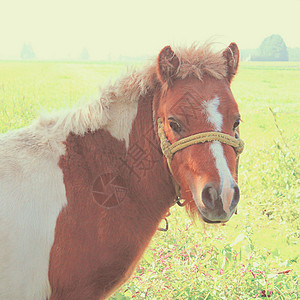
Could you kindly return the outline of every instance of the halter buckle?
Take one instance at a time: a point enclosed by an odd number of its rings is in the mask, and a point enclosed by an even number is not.
[[[187,201],[183,199],[179,196],[177,196],[175,202],[178,206],[183,207],[187,204]],[[182,201],[184,202],[181,202]]]

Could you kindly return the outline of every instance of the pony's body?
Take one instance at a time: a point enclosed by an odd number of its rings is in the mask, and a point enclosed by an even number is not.
[[[0,299],[104,299],[129,278],[156,230],[161,219],[165,216],[173,202],[175,192],[171,176],[161,151],[155,125],[156,116],[162,117],[168,110],[160,98],[168,99],[173,90],[167,88],[168,80],[163,63],[159,63],[161,70],[156,73],[156,64],[130,75],[104,90],[100,99],[80,108],[41,118],[28,127],[4,134],[0,138]],[[210,125],[214,122],[209,119],[212,109],[225,108],[223,102],[210,102],[218,97],[230,100],[232,113],[237,115],[237,107],[229,89],[230,80],[226,57],[213,54],[205,48],[199,50],[193,49],[182,54],[181,69],[177,72],[178,80],[173,89],[178,88],[179,99],[187,91],[214,104],[205,109]],[[221,158],[215,159],[220,172],[214,177],[213,170],[205,171],[215,184],[221,177],[222,186],[228,182],[228,191],[221,193],[228,203],[222,202],[226,216],[212,216],[212,212],[205,207],[203,219],[227,221],[235,209],[231,204],[233,179],[222,181],[226,175],[235,177],[235,162],[226,171]],[[187,180],[180,180],[183,171],[177,161],[184,161],[181,152],[174,160],[174,171],[177,181],[183,186],[187,198],[194,197],[198,203],[193,207],[201,211],[203,204],[194,194],[205,184],[202,174],[195,171],[195,162],[192,173],[198,173],[194,180],[190,174]],[[230,147],[225,145],[223,155],[234,162],[234,153]],[[220,130],[232,135],[230,128],[232,120],[221,124]],[[177,138],[167,128],[166,134],[173,143]],[[114,186],[102,184],[107,178],[114,181]],[[195,65],[202,63],[201,68],[188,68],[188,63]],[[204,58],[196,60],[201,52]],[[190,59],[184,61],[184,54]],[[218,92],[221,84],[223,92]],[[192,132],[200,130],[195,127]]]

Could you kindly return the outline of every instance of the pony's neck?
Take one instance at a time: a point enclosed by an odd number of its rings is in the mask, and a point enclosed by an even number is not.
[[[137,114],[133,122],[129,138],[129,145],[126,149],[124,140],[117,139],[110,134],[108,130],[100,129],[94,132],[89,132],[82,136],[71,133],[65,143],[67,152],[61,157],[59,165],[63,172],[66,191],[67,204],[60,213],[55,227],[55,238],[50,255],[49,280],[52,287],[51,299],[104,299],[126,280],[133,271],[155,232],[161,220],[167,212],[175,195],[170,175],[164,161],[153,126],[151,96],[139,100]],[[80,264],[74,262],[85,262]]]
[[[148,96],[138,102],[138,108],[136,117],[133,122],[129,138],[129,145],[126,156],[128,165],[131,167],[130,180],[131,190],[135,191],[136,199],[140,207],[142,207],[148,211],[151,210],[153,218],[160,220],[169,208],[175,197],[175,192],[170,175],[163,157],[158,139],[156,135],[156,131],[154,127],[152,108],[152,96]]]

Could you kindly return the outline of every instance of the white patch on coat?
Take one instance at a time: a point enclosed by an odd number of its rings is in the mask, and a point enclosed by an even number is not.
[[[56,221],[61,210],[67,203],[62,171],[58,165],[59,157],[65,151],[62,143],[51,138],[45,129],[34,124],[28,127],[0,135],[0,299],[13,300],[39,300],[49,298],[51,292],[48,279],[49,257],[50,251],[53,244]]]
[[[230,207],[233,197],[234,192],[233,187],[233,179],[226,160],[224,153],[223,145],[219,141],[211,142],[210,149],[216,162],[216,167],[218,171],[220,179],[221,195],[223,206],[224,211],[228,214],[230,213]],[[220,100],[217,96],[211,100],[203,102],[203,106],[208,122],[213,125],[213,130],[215,131],[222,132],[223,118],[222,114],[217,110],[220,104]]]
[[[137,101],[129,104],[122,103],[118,103],[112,106],[110,111],[110,115],[111,119],[105,127],[110,133],[114,137],[119,140],[124,140],[128,150],[129,144],[129,135],[131,131],[132,124],[137,114],[137,107],[138,109]]]

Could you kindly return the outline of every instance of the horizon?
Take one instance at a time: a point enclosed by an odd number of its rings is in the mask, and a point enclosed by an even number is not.
[[[106,58],[98,58],[89,57],[89,51],[86,47],[82,47],[81,52],[78,52],[77,57],[68,57],[46,58],[39,58],[38,55],[35,58],[31,59],[21,58],[21,48],[20,51],[19,57],[14,58],[10,59],[2,59],[0,56],[0,61],[10,60],[13,61],[23,60],[44,61],[59,61],[63,62],[74,61],[74,62],[79,61],[101,62],[110,61],[118,62],[129,61],[142,61],[146,60],[155,56],[155,54],[153,55],[148,55],[144,54],[134,56],[119,54],[119,56],[111,57],[111,53],[108,53]],[[242,60],[246,60],[247,58],[242,56],[244,55],[250,51],[253,51],[258,50],[259,46],[256,48],[249,48],[243,49],[239,48],[241,61]],[[88,56],[87,58],[80,58],[82,50],[87,50]],[[290,47],[286,45],[288,50],[291,49],[299,49],[300,51],[300,47]],[[31,46],[32,48],[34,53],[35,53],[34,48],[31,43],[27,43],[25,42],[22,47],[26,44]],[[214,42],[211,42],[214,44],[211,46],[215,47]],[[217,42],[216,42],[216,44],[221,44]],[[275,32],[274,35],[276,35]]]
[[[87,0],[74,3],[70,0],[26,0],[12,0],[3,4],[0,14],[0,60],[18,60],[24,43],[30,43],[38,60],[78,60],[82,49],[87,48],[91,61],[118,60],[121,55],[130,58],[156,56],[164,46],[190,45],[194,42],[214,41],[219,48],[225,48],[232,42],[236,42],[240,50],[257,49],[265,37],[278,33],[285,42],[288,48],[300,48],[300,40],[297,32],[300,27],[300,20],[297,15],[300,10],[300,0],[287,0],[284,5],[270,0],[229,0],[225,2],[221,0],[213,0],[203,5],[197,0],[186,0],[184,8],[180,2],[153,0],[151,3],[143,0],[130,0],[126,1],[114,0],[107,2],[92,0]]]

